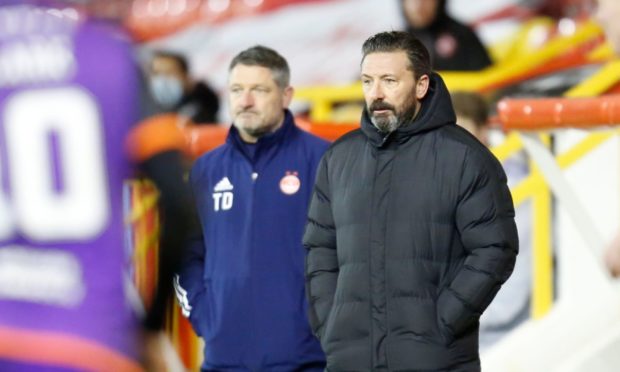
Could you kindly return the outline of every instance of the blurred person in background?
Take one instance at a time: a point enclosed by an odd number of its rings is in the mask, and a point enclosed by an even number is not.
[[[86,17],[68,7],[66,2],[38,1],[4,1],[0,7],[0,108],[0,371],[43,370],[85,370],[138,371],[143,367],[155,371],[165,369],[162,329],[166,300],[172,292],[172,274],[179,263],[190,218],[191,204],[181,174],[181,150],[185,141],[174,121],[154,117],[135,126],[140,120],[140,75],[129,38],[110,21]],[[162,221],[158,284],[153,304],[140,325],[139,305],[128,274],[130,255],[126,246],[127,235],[123,202],[126,197],[124,183],[136,167],[155,183],[160,193],[159,204]]]
[[[506,282],[480,318],[480,336],[479,341],[480,347],[483,351],[497,342],[510,331],[529,318],[531,287],[532,246],[531,241],[531,209],[530,202],[524,202],[515,209],[515,221],[517,226],[519,241],[519,252],[512,275]],[[490,146],[489,135],[489,121],[488,104],[480,94],[472,92],[452,92],[451,97],[456,116],[456,123],[467,130],[486,146]],[[502,165],[507,176],[509,188],[515,186],[529,174],[527,162],[524,153],[520,153],[504,161]]]
[[[604,29],[606,38],[611,45],[616,54],[620,56],[620,23],[618,20],[620,16],[620,1],[616,0],[598,0],[598,6],[596,11],[595,18]],[[614,277],[620,277],[620,232],[618,232],[606,249],[604,257],[605,264],[610,273]]]
[[[305,253],[301,241],[317,165],[328,146],[327,142],[298,128],[288,107],[293,96],[288,62],[274,50],[261,46],[256,46],[240,52],[229,65],[228,94],[233,122],[225,144],[199,158],[191,170],[190,178],[202,227],[203,238],[195,241],[177,281],[177,295],[184,314],[189,317],[195,332],[205,340],[203,371],[323,371],[325,364],[324,354],[308,323],[303,271]]]
[[[470,27],[455,20],[447,14],[446,5],[447,0],[399,0],[401,5],[406,24],[406,31],[419,38],[431,54],[432,68],[439,71],[457,70],[462,71],[474,71],[484,69],[492,64],[489,54],[475,32]]]
[[[212,124],[217,123],[217,116],[220,105],[218,96],[206,83],[193,79],[190,75],[190,67],[186,57],[180,54],[167,51],[156,51],[151,59],[149,72],[150,76],[150,90],[155,101],[163,111],[177,112],[184,124]]]
[[[458,127],[448,91],[441,77],[431,70],[428,51],[418,39],[406,32],[382,32],[367,39],[362,46],[361,79],[366,106],[361,119],[361,128],[341,137],[324,155],[319,166],[303,242],[308,250],[306,269],[307,292],[310,303],[310,322],[326,353],[329,371],[416,371],[420,370],[479,371],[478,335],[479,317],[511,274],[518,248],[513,205],[503,169],[491,152],[463,128]]]

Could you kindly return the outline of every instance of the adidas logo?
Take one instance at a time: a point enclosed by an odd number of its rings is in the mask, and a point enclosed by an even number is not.
[[[225,211],[231,209],[233,205],[234,195],[232,192],[233,186],[228,178],[224,177],[216,184],[214,188],[213,194],[212,192],[214,212]]]
[[[214,188],[214,192],[220,192],[229,191],[233,190],[233,186],[227,177],[225,177],[217,183]]]

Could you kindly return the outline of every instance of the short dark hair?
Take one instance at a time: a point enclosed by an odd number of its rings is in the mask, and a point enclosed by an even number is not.
[[[154,51],[153,59],[158,57],[161,58],[166,58],[174,60],[178,65],[184,74],[189,74],[189,64],[187,59],[184,55],[175,52],[162,50]]]
[[[478,129],[482,128],[488,125],[489,109],[488,105],[484,98],[481,94],[473,92],[457,91],[451,93],[451,99],[455,113],[459,116],[470,118]]]
[[[241,52],[234,57],[229,66],[229,72],[236,66],[240,64],[248,66],[259,66],[267,68],[271,70],[274,80],[279,87],[283,89],[290,85],[290,71],[289,66],[285,58],[272,49],[261,45],[256,45]]]
[[[419,39],[407,32],[397,31],[390,31],[376,34],[367,39],[362,46],[363,62],[367,55],[374,53],[402,51],[406,53],[410,63],[410,68],[413,72],[416,80],[425,75],[430,76],[432,71],[429,52]]]

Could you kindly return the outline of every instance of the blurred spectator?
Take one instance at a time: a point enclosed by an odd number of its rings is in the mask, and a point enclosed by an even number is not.
[[[407,25],[406,30],[421,40],[430,52],[433,70],[444,71],[452,70],[463,71],[476,71],[490,66],[492,62],[484,46],[474,31],[469,27],[457,21],[449,16],[446,11],[446,0],[400,0],[403,14]]]
[[[44,5],[54,1],[4,0],[0,9],[0,124],[0,371],[74,370],[139,371],[141,355],[149,371],[161,370],[163,316],[168,295],[172,290],[172,273],[180,259],[191,206],[181,172],[180,161],[184,138],[174,121],[151,119],[131,128],[140,118],[139,95],[140,75],[134,60],[134,47],[116,24],[94,18],[75,19],[77,14],[62,3],[59,8]],[[128,270],[127,227],[124,219],[127,196],[124,181],[136,167],[154,182],[160,192],[159,211],[163,221],[160,248],[158,292],[141,329],[136,315],[137,299],[132,296]],[[128,153],[122,151],[127,143]]]
[[[293,95],[288,64],[276,51],[257,45],[240,53],[230,63],[228,85],[231,116],[233,120],[226,143],[198,159],[192,168],[190,179],[196,199],[203,235],[193,243],[187,262],[177,281],[177,293],[184,315],[188,316],[196,333],[205,340],[203,371],[323,371],[325,364],[324,356],[318,341],[311,332],[308,322],[303,273],[305,253],[301,241],[317,166],[320,158],[328,146],[327,142],[298,128],[288,107]]]
[[[503,286],[480,319],[480,329],[479,344],[482,351],[492,345],[529,317],[531,286],[532,245],[531,240],[531,207],[529,201],[515,207],[515,221],[517,225],[520,249],[512,275]],[[472,134],[485,145],[489,147],[489,135],[488,104],[480,94],[469,92],[452,92],[451,96],[457,119],[457,123]],[[528,175],[528,168],[524,153],[520,153],[503,162],[503,166],[508,178],[508,184],[511,188]]]
[[[212,124],[217,122],[217,115],[219,108],[219,97],[206,83],[193,80],[190,74],[190,68],[186,57],[180,54],[166,51],[158,51],[153,55],[150,65],[150,86],[153,97],[162,109],[166,111],[173,111],[188,119],[191,124]]]
[[[596,18],[605,31],[606,38],[613,48],[616,54],[620,55],[620,23],[618,19],[620,16],[620,1],[616,0],[598,0],[598,7],[596,13]],[[620,277],[620,231],[606,249],[604,257],[605,264],[612,276],[616,277]]]

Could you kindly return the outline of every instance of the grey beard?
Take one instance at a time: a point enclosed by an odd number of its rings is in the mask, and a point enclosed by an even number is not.
[[[406,126],[414,119],[416,115],[417,103],[414,103],[411,107],[400,115],[396,115],[385,117],[375,117],[371,114],[369,115],[372,123],[381,133],[390,133],[396,130],[402,126]]]
[[[399,119],[395,116],[382,117],[378,118],[371,116],[371,121],[376,128],[382,133],[390,133],[396,130],[401,124]]]

